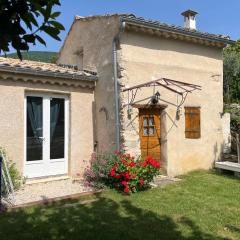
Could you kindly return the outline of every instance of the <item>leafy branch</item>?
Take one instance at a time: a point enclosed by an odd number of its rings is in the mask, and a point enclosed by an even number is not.
[[[34,45],[38,42],[46,46],[45,40],[41,37],[39,35],[40,32],[44,32],[53,38],[59,41],[61,40],[59,36],[60,32],[65,29],[63,25],[55,19],[60,16],[61,12],[54,12],[53,7],[57,5],[60,6],[60,0],[1,0],[0,5],[0,52],[9,52],[11,45],[16,51],[19,57],[22,61],[22,56],[21,51],[28,51],[30,43]]]

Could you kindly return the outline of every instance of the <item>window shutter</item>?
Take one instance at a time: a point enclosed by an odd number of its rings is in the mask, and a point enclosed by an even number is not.
[[[198,107],[185,107],[185,137],[188,138],[193,139],[197,139],[201,137],[201,133],[200,118],[200,108]]]

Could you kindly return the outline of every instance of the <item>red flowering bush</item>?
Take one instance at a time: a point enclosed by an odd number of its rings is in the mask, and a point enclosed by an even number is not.
[[[103,185],[111,187],[116,189],[125,193],[135,192],[143,190],[147,188],[152,180],[154,176],[158,175],[160,170],[160,164],[150,156],[149,156],[144,159],[140,158],[136,159],[129,154],[122,154],[119,152],[117,152],[113,155],[108,155],[102,156],[97,160],[96,158],[91,167],[86,170],[85,178],[88,183],[92,183],[92,186]]]
[[[150,182],[153,180],[153,177],[159,174],[160,164],[150,156],[145,158],[144,160],[137,160],[133,157],[128,154],[123,154],[116,152],[116,158],[118,159],[117,163],[113,165],[109,171],[109,182],[113,188],[117,188],[119,190],[125,192],[123,193],[136,192],[142,190],[148,187]]]

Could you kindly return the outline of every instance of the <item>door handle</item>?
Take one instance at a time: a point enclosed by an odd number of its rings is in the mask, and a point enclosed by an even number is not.
[[[45,141],[45,137],[38,137],[38,139],[42,141],[42,142]]]

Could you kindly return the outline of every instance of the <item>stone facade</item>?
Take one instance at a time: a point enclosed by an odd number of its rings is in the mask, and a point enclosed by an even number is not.
[[[122,144],[127,152],[137,155],[141,153],[140,147],[139,132],[138,109],[134,108],[129,119],[126,108],[122,106],[128,102],[128,94],[120,92],[122,89],[163,77],[188,83],[200,85],[202,89],[189,94],[184,104],[180,110],[180,119],[176,120],[176,107],[169,104],[161,113],[161,162],[165,173],[172,176],[182,174],[195,169],[207,169],[212,168],[214,161],[221,159],[223,143],[222,115],[223,111],[223,72],[222,49],[225,45],[221,43],[214,44],[194,38],[190,40],[162,34],[155,34],[145,31],[126,29],[120,32],[120,16],[114,15],[112,16],[77,18],[72,26],[64,45],[61,50],[58,63],[69,64],[79,64],[76,55],[79,51],[83,52],[83,69],[92,69],[97,71],[99,79],[95,91],[95,112],[96,120],[95,139],[98,143],[98,151],[113,151],[115,147],[115,117],[112,51],[112,40],[117,36],[119,40],[118,51],[118,78],[120,90],[119,94],[121,106],[121,126]],[[185,121],[184,106],[195,106],[201,108],[201,139],[185,139]],[[177,104],[180,100],[179,96],[163,88],[159,88],[161,95],[165,100]],[[151,96],[153,88],[146,88],[136,95],[136,101]]]
[[[115,35],[117,35],[119,28],[119,17],[118,15],[105,18],[92,17],[88,19],[76,17],[63,46],[59,54],[59,57],[57,61],[58,64],[66,64],[77,65],[82,69],[86,69],[95,71],[98,73],[98,77],[101,81],[96,84],[94,95],[95,115],[94,115],[96,126],[94,136],[94,140],[98,145],[98,149],[102,152],[107,152],[112,151],[115,147],[115,117],[114,94],[113,96],[114,88],[114,84],[112,76],[112,42]],[[84,61],[79,61],[78,53],[79,53],[80,51]],[[84,64],[81,67],[80,63]]]
[[[188,95],[180,113],[180,119],[176,121],[176,107],[169,104],[167,108],[162,112],[161,141],[162,163],[166,172],[170,175],[178,175],[194,169],[206,169],[211,167],[214,161],[219,159],[221,155],[223,137],[222,130],[221,113],[223,112],[222,85],[222,60],[221,49],[212,48],[170,39],[163,39],[137,33],[128,32],[122,35],[121,44],[121,64],[123,71],[121,84],[131,86],[153,80],[163,77],[194,84],[201,85],[203,90],[194,92]],[[185,139],[185,125],[184,106],[195,106],[201,108],[201,139]],[[132,115],[131,125],[127,117],[126,108],[124,113],[123,125],[125,129],[124,134],[125,143],[127,151],[135,153],[140,153],[139,144],[139,137],[136,131],[139,127],[137,109]],[[181,100],[178,95],[162,88],[158,88],[163,99],[176,104]],[[136,97],[136,101],[140,100],[146,97],[151,96],[153,88],[142,90]],[[123,102],[127,101],[126,93],[123,97]]]

